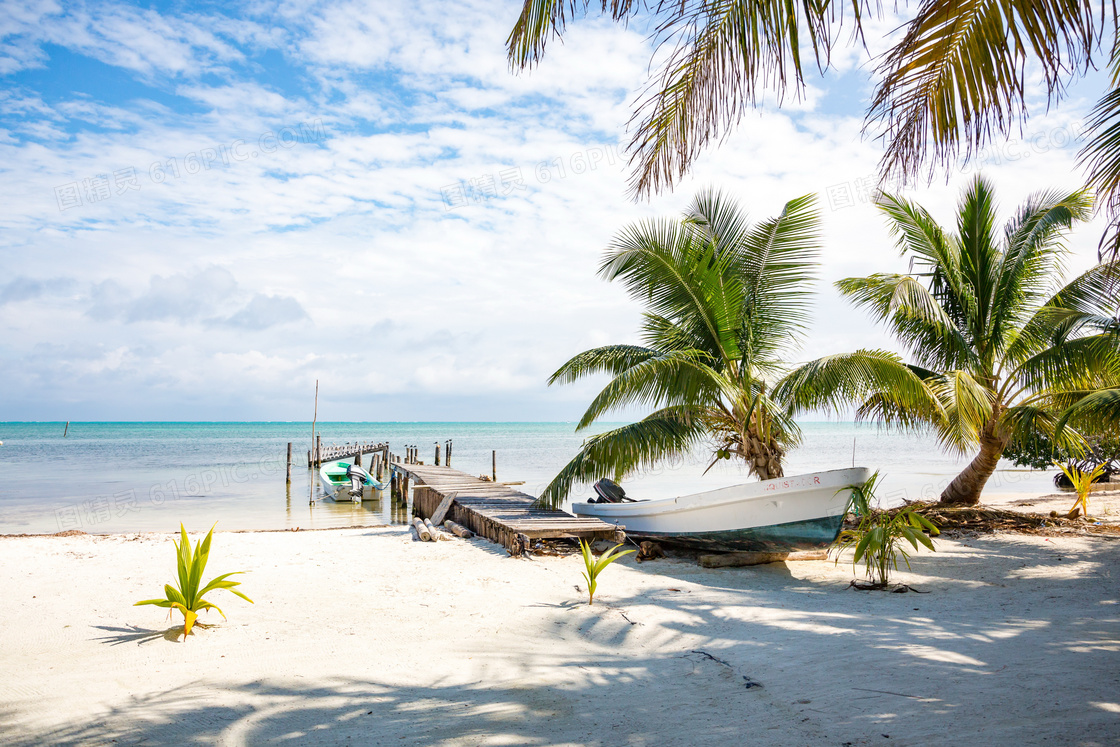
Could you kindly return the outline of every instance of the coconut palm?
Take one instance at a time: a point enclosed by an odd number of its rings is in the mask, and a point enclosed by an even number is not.
[[[790,403],[793,413],[811,409],[840,410],[856,405],[858,417],[905,428],[934,428],[943,447],[962,453],[978,452],[973,460],[942,492],[942,502],[975,504],[1007,445],[1025,442],[1041,432],[1065,448],[1078,448],[1081,438],[1071,424],[1083,423],[1095,429],[1120,427],[1120,330],[1115,265],[1099,264],[1062,286],[1063,238],[1074,222],[1088,218],[1092,201],[1086,192],[1035,194],[999,232],[996,223],[996,205],[990,184],[977,177],[965,191],[960,203],[955,233],[939,226],[925,209],[898,196],[882,194],[876,202],[888,219],[902,254],[911,258],[910,274],[880,274],[838,281],[839,291],[888,327],[910,353],[912,364],[884,351],[863,351],[823,358],[798,367],[779,386],[777,396]]]
[[[1106,58],[1113,68],[1110,88],[1091,115],[1089,136],[1083,155],[1090,185],[1106,200],[1114,217],[1120,214],[1120,47],[1117,43],[1117,16],[1111,5],[1056,0],[923,0],[877,65],[877,89],[867,111],[866,126],[882,136],[886,147],[881,167],[883,175],[915,176],[925,164],[952,166],[962,153],[966,156],[1019,130],[1027,117],[1027,94],[1040,88],[1028,84],[1028,75],[1041,74],[1049,104],[1060,100],[1068,83]],[[861,42],[865,20],[882,20],[884,4],[856,0],[839,4],[804,1],[791,3],[732,0],[663,0],[649,4],[623,0],[600,0],[601,12],[621,24],[649,17],[661,64],[633,115],[635,126],[630,148],[635,165],[631,185],[636,196],[647,196],[682,177],[710,140],[723,138],[768,90],[781,102],[788,93],[802,93],[806,65],[826,71],[835,45]],[[590,0],[527,0],[506,44],[511,65],[520,70],[541,61],[548,41],[562,36],[568,23],[591,6]]]
[[[809,290],[819,238],[819,216],[812,195],[789,201],[777,217],[752,225],[738,205],[717,191],[699,193],[680,220],[649,220],[633,224],[617,235],[605,253],[598,274],[608,280],[621,280],[632,297],[647,306],[640,329],[641,345],[609,345],[577,354],[552,375],[549,384],[573,382],[585,376],[606,373],[613,377],[586,410],[576,430],[584,430],[609,411],[633,407],[656,408],[642,420],[587,438],[579,452],[541,494],[542,503],[560,504],[575,484],[605,477],[619,478],[636,470],[707,445],[713,459],[736,459],[761,478],[782,476],[782,456],[798,439],[800,431],[771,396],[771,387],[783,371],[782,357],[801,336],[808,316]]]

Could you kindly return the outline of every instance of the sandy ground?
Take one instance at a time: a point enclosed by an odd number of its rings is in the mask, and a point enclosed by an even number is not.
[[[604,572],[595,606],[581,604],[580,557],[513,559],[485,540],[413,543],[401,527],[336,531],[216,534],[208,575],[245,568],[244,588],[255,606],[221,592],[213,596],[230,618],[181,642],[162,609],[129,605],[157,594],[174,573],[170,534],[0,538],[0,742],[7,744],[236,744],[282,743],[414,745],[1120,745],[1120,540],[999,535],[939,543],[940,552],[914,557],[912,571],[898,576],[927,594],[862,592],[847,588],[853,568],[822,561],[709,571],[684,558],[635,564],[630,556]]]

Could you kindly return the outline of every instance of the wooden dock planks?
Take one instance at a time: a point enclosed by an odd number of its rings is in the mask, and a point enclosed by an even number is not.
[[[534,497],[504,485],[476,478],[448,467],[394,463],[391,468],[413,480],[414,512],[423,518],[430,518],[448,495],[454,494],[455,500],[445,516],[475,533],[502,545],[514,556],[519,556],[534,539],[579,537],[589,540],[604,538],[621,542],[624,537],[622,529],[597,519],[578,517],[563,511],[537,506]]]

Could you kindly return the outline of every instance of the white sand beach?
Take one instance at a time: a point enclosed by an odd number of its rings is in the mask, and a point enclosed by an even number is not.
[[[927,594],[862,592],[847,588],[852,565],[818,561],[708,571],[681,557],[636,564],[631,555],[605,571],[594,607],[586,606],[579,556],[514,559],[486,540],[415,543],[401,527],[306,532],[216,533],[207,575],[249,569],[242,587],[257,603],[252,605],[222,592],[211,597],[230,617],[181,641],[163,610],[131,604],[157,595],[174,574],[171,534],[0,538],[0,662],[0,740],[7,744],[239,744],[282,743],[429,745],[937,745],[992,744],[1103,745],[1120,743],[1120,540],[1000,534],[939,542],[939,553],[919,555],[899,578]]]

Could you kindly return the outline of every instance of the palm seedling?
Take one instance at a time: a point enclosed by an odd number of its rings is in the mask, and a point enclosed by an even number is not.
[[[858,516],[857,528],[844,530],[837,539],[835,546],[838,553],[854,547],[853,566],[864,563],[866,576],[872,580],[870,588],[882,589],[888,586],[891,570],[897,570],[900,556],[909,570],[909,554],[903,543],[909,543],[916,552],[921,545],[935,552],[934,545],[929,535],[935,536],[940,533],[936,526],[910,506],[893,513],[872,508],[875,491],[881,479],[877,471],[864,483],[849,486],[843,490],[850,490],[849,511]]]
[[[1055,463],[1070,481],[1078,498],[1069,511],[1070,518],[1076,518],[1079,507],[1082,515],[1088,516],[1089,495],[1092,489],[1092,483],[1102,475],[1105,469],[1104,465],[1099,465],[1089,471],[1084,471],[1073,465],[1067,466],[1060,463]]]
[[[201,580],[208,560],[213,528],[208,533],[205,538],[192,549],[185,528],[181,523],[181,540],[175,544],[178,576],[177,587],[165,585],[165,598],[139,601],[133,606],[152,605],[170,609],[169,615],[178,609],[184,617],[184,642],[196,623],[199,611],[215,609],[225,618],[224,612],[217,606],[205,600],[204,596],[212,590],[225,589],[253,604],[251,599],[235,588],[240,582],[226,580],[231,576],[244,572],[233,572],[219,575],[203,586]]]
[[[590,545],[585,541],[581,539],[580,544],[582,556],[587,570],[582,574],[588,583],[589,605],[593,604],[594,595],[597,588],[597,577],[609,564],[628,554],[635,552],[633,549],[615,553],[622,544],[616,545],[600,555],[597,561],[593,556]]]

